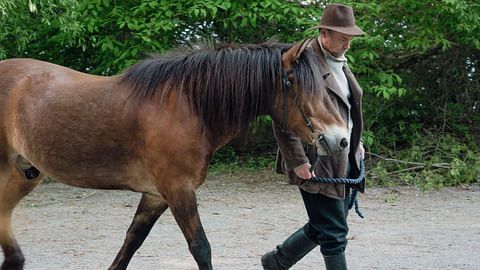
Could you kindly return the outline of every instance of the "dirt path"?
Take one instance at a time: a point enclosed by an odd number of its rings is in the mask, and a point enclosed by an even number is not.
[[[347,253],[350,269],[449,269],[480,270],[480,187],[474,186],[467,188],[446,188],[424,194],[412,187],[379,188],[371,189],[360,195],[360,207],[366,218],[362,220],[352,211],[349,218],[350,230]],[[14,213],[14,226],[17,237],[27,259],[26,270],[91,269],[107,269],[121,245],[138,203],[139,195],[131,192],[87,190],[69,187],[61,184],[52,183],[41,185],[21,203]],[[222,270],[238,270],[261,269],[260,256],[273,248],[291,233],[304,224],[306,216],[298,190],[276,179],[260,182],[267,172],[253,172],[234,177],[211,176],[198,192],[199,208],[205,230],[211,244],[214,268]],[[196,269],[196,265],[190,255],[185,241],[170,212],[166,211],[131,262],[129,269],[165,269],[169,270]],[[320,251],[316,248],[292,269],[324,269]]]

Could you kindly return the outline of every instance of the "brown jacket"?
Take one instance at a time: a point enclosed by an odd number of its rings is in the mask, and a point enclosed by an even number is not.
[[[282,132],[281,127],[274,122],[273,126],[276,139],[279,147],[277,155],[276,170],[279,173],[287,174],[289,183],[297,185],[302,189],[310,193],[319,193],[334,199],[344,199],[345,195],[345,191],[344,184],[334,184],[324,183],[298,178],[292,170],[308,162],[312,163],[315,157],[316,151],[314,147],[303,142],[294,134],[288,131]],[[347,151],[343,151],[339,153],[319,158],[315,171],[316,176],[321,177],[345,177],[347,172],[348,163],[350,159],[350,177],[355,178],[359,176],[360,160],[360,156],[359,145],[362,133],[363,126],[362,113],[362,90],[348,66],[345,66],[344,70],[351,90],[351,115],[353,122],[353,128],[350,143],[350,153],[347,157]],[[338,109],[346,124],[348,117],[348,108],[341,91],[326,62],[325,57],[317,39],[310,44],[311,49],[316,53],[324,80],[325,85],[334,104]],[[364,193],[365,183],[365,179],[359,184],[352,187]]]

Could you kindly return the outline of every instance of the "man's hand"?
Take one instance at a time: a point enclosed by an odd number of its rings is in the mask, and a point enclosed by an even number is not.
[[[301,166],[294,169],[295,174],[300,178],[305,179],[309,179],[316,176],[314,172],[310,172],[311,165],[310,163],[306,163]]]
[[[365,151],[362,140],[359,145],[359,149],[360,153],[362,159],[365,160]]]

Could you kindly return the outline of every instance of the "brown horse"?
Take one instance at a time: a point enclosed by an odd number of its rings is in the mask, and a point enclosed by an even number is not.
[[[270,115],[274,121],[286,123],[286,128],[293,131],[303,140],[318,143],[317,135],[321,132],[329,149],[340,151],[345,148],[346,128],[322,86],[314,54],[305,49],[306,43],[291,45],[269,43],[260,45],[222,47],[174,56],[152,58],[132,66],[119,76],[107,77],[88,75],[53,64],[30,59],[11,59],[0,62],[0,243],[5,256],[1,270],[23,269],[24,257],[12,233],[11,214],[17,203],[30,192],[47,176],[65,184],[86,188],[109,189],[125,189],[144,193],[123,245],[109,269],[125,269],[135,252],[141,245],[159,216],[169,207],[185,237],[189,248],[200,269],[212,269],[210,247],[199,218],[195,190],[205,181],[208,165],[216,150],[227,143],[257,115]],[[300,109],[310,121],[313,128],[308,128]],[[288,79],[282,81],[282,74],[288,74]]]

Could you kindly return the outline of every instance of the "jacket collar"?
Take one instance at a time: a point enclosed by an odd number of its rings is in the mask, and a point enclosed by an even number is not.
[[[345,104],[349,104],[345,98],[340,88],[331,72],[331,71],[326,61],[324,53],[319,43],[319,39],[317,37],[310,45],[317,56],[317,58],[319,61],[319,65],[321,74],[324,80],[324,82],[327,88],[341,99]],[[347,75],[347,79],[350,85],[350,79]],[[345,72],[345,65],[344,70]]]
[[[310,47],[315,53],[319,62],[320,71],[325,83],[326,87],[332,92],[338,96],[345,104],[348,104],[345,99],[345,98],[340,89],[340,88],[331,72],[330,68],[326,62],[324,53],[319,43],[319,39],[317,38],[310,43]],[[362,90],[360,86],[348,66],[349,65],[344,65],[344,72],[347,78],[352,96],[355,102],[357,103],[361,100],[362,94]]]

